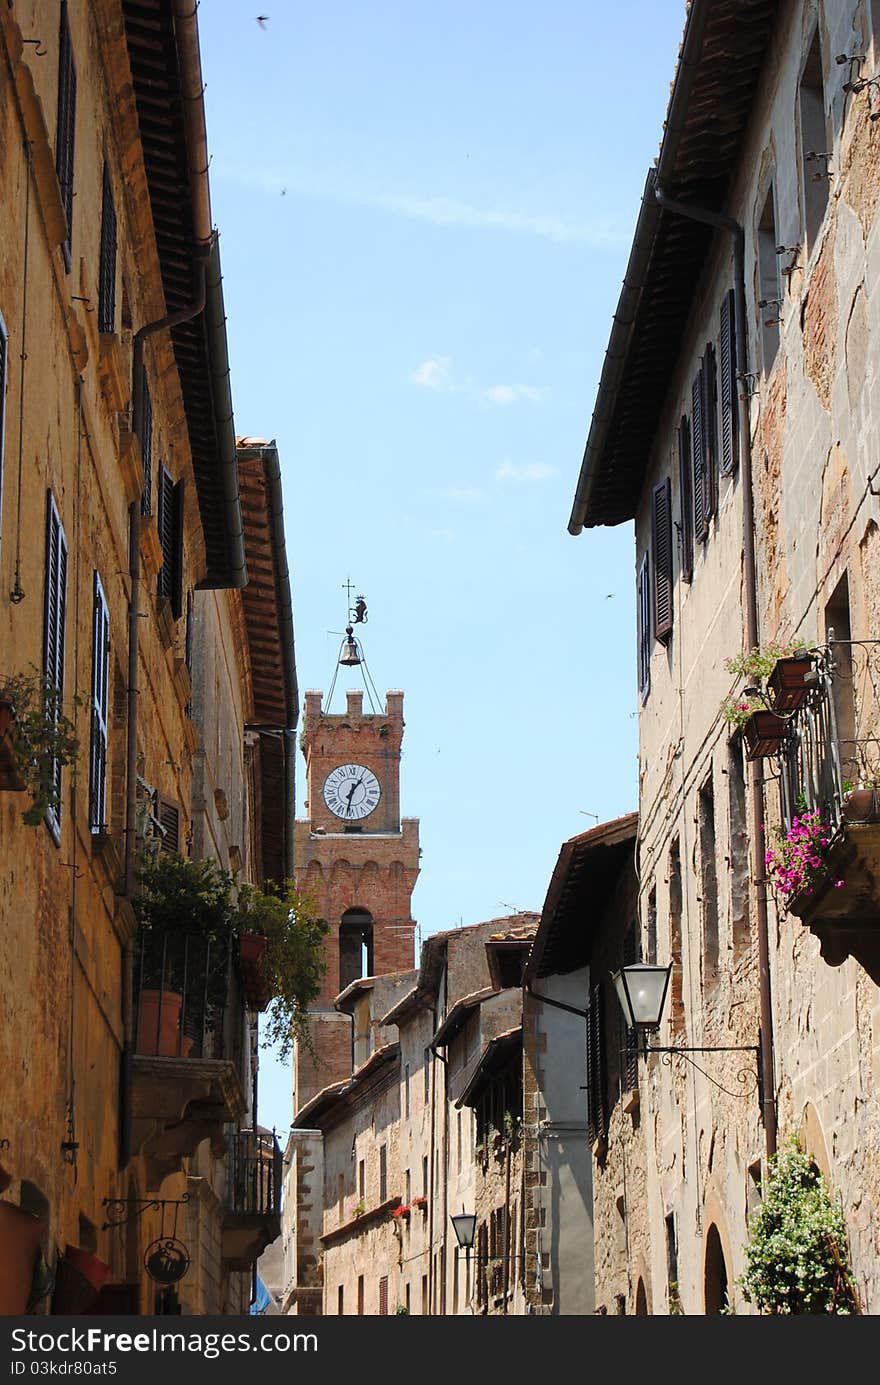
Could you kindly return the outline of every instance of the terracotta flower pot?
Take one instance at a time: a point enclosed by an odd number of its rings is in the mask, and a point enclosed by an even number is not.
[[[40,1253],[40,1241],[45,1225],[44,1221],[12,1203],[0,1200],[0,1315],[24,1315],[29,1298],[34,1272]]]
[[[880,791],[875,787],[860,787],[850,791],[844,798],[842,806],[843,817],[850,822],[876,822],[880,816]]]
[[[778,711],[793,711],[802,705],[812,686],[813,660],[808,657],[786,657],[778,660],[770,674],[767,682],[768,690],[772,693],[773,708]]]
[[[180,1019],[184,996],[177,992],[146,988],[140,992],[136,1052],[141,1054],[163,1056],[186,1056],[192,1046],[192,1040],[181,1034]],[[184,1052],[184,1045],[188,1041],[188,1047]]]

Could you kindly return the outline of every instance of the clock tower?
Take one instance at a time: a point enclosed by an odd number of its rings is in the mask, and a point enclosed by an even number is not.
[[[302,1108],[319,1090],[352,1074],[351,1019],[334,1008],[334,998],[356,979],[414,968],[414,921],[411,916],[411,897],[419,871],[418,819],[400,817],[399,774],[403,727],[403,692],[387,691],[384,712],[363,713],[363,691],[348,690],[345,714],[324,714],[321,691],[306,691],[302,737],[306,766],[308,818],[295,821],[296,883],[313,897],[317,913],[331,925],[323,943],[326,968],[320,996],[309,1009],[314,1054],[297,1044],[294,1061],[294,1112]]]

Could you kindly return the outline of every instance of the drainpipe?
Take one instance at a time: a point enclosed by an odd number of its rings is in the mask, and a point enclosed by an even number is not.
[[[747,648],[758,646],[758,615],[750,425],[747,395],[744,390],[747,369],[746,340],[745,235],[741,223],[720,213],[670,198],[659,184],[655,188],[655,200],[665,210],[726,232],[732,236],[734,265],[734,304],[736,347],[736,373],[740,386],[738,390],[738,457],[743,493],[744,572],[746,599],[745,621]],[[761,1104],[767,1157],[773,1156],[777,1147],[777,1120],[774,1079],[774,1039],[769,954],[769,933],[766,883],[762,864],[755,883],[759,966],[759,997]],[[763,833],[765,815],[762,780],[753,761],[750,778],[752,818],[757,833]]]

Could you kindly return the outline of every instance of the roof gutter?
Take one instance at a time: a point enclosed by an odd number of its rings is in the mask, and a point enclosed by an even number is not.
[[[658,181],[671,175],[687,108],[702,49],[705,30],[712,4],[710,0],[693,0],[687,17],[657,166],[648,172],[630,254],[606,352],[588,437],[567,530],[574,536],[582,533],[617,403],[641,297],[661,215],[654,195]]]

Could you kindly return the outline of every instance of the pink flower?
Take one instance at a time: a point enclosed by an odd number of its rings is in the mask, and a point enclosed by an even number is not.
[[[835,889],[843,888],[845,885],[845,880],[839,879],[833,882]]]

